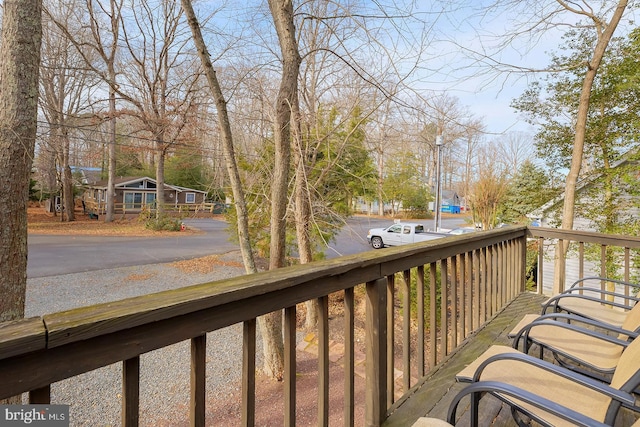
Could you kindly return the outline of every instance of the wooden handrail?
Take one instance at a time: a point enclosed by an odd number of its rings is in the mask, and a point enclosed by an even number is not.
[[[295,333],[296,305],[309,300],[318,300],[320,325],[318,332],[319,355],[318,414],[320,420],[328,420],[328,351],[327,304],[329,295],[336,292],[344,293],[345,315],[344,331],[345,397],[345,417],[348,425],[354,425],[354,287],[365,284],[367,305],[366,333],[367,345],[366,381],[367,393],[365,413],[368,425],[380,425],[390,411],[404,400],[416,382],[411,373],[421,377],[443,360],[465,339],[524,290],[526,239],[560,238],[628,248],[640,248],[640,238],[604,236],[599,241],[597,233],[559,231],[515,226],[485,232],[469,234],[305,264],[60,312],[0,325],[0,399],[30,391],[33,401],[47,402],[50,384],[117,362],[123,363],[123,425],[136,425],[138,419],[139,359],[141,354],[187,340],[191,341],[191,388],[190,415],[193,426],[204,424],[206,333],[236,324],[243,324],[243,425],[254,425],[255,397],[256,317],[278,310],[285,310],[285,425],[295,422]],[[394,342],[401,339],[403,374],[400,385],[394,384]],[[413,319],[418,319],[420,350],[409,351]],[[403,333],[395,336],[393,332],[395,310],[403,310]],[[410,289],[417,284],[419,300],[414,306],[415,297]],[[394,294],[399,291],[405,296],[401,300]],[[395,398],[399,389],[403,397]]]

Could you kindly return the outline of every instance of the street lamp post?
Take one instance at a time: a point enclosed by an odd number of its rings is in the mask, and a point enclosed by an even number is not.
[[[441,196],[442,192],[441,177],[441,161],[442,139],[442,135],[436,135],[437,160],[436,169],[436,186],[435,197],[436,195],[434,214],[434,229],[437,233],[441,226],[441,202],[442,204]]]

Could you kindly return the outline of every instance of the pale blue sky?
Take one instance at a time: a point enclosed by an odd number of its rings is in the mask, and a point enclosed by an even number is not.
[[[469,51],[485,51],[494,61],[526,68],[543,69],[548,63],[546,52],[557,49],[562,33],[567,27],[551,29],[533,39],[531,33],[524,33],[502,49],[497,49],[497,42],[504,40],[501,36],[512,31],[515,26],[529,24],[532,11],[556,4],[555,0],[540,0],[536,2],[518,2],[525,8],[520,11],[506,13],[503,8],[488,12],[482,4],[493,4],[496,0],[424,0],[413,2],[406,0],[407,12],[425,22],[424,27],[417,23],[402,23],[392,30],[428,32],[426,49],[420,54],[422,61],[416,74],[409,79],[415,91],[443,91],[458,98],[462,106],[466,107],[475,117],[484,119],[488,132],[497,134],[510,131],[533,132],[531,128],[521,120],[510,106],[512,100],[522,94],[530,80],[537,79],[537,75],[512,72],[493,73],[470,58]],[[195,4],[203,8],[220,7],[224,10],[215,20],[222,32],[234,30],[236,35],[253,33],[264,40],[273,37],[268,7],[265,0],[246,0],[240,4],[233,1],[223,3],[207,1]],[[416,52],[411,53],[411,40],[421,40],[421,34],[415,34],[394,45],[399,57],[411,58]],[[353,0],[362,9],[371,6],[376,13],[376,5],[393,4],[398,6],[399,1],[383,0]],[[616,4],[610,0],[590,0],[590,4],[597,6]],[[559,18],[559,22],[575,21],[575,15],[570,14]],[[404,66],[411,67],[415,66],[409,58]],[[625,28],[619,28],[617,35],[623,33]],[[636,11],[630,11],[628,15],[633,15]]]

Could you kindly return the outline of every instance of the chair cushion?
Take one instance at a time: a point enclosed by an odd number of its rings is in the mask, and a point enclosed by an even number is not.
[[[493,362],[484,370],[480,378],[481,381],[496,381],[508,383],[543,397],[563,406],[570,408],[596,420],[603,421],[610,399],[591,389],[534,366],[520,361],[508,360],[501,360]],[[555,426],[566,426],[571,425],[560,418],[511,397],[501,397],[514,403],[539,416]],[[493,354],[499,353],[500,349],[492,349]],[[503,350],[508,351],[514,350],[505,346]]]
[[[538,324],[531,328],[528,336],[530,340],[543,346],[552,351],[556,351],[567,356],[580,361],[584,364],[600,371],[612,373],[615,369],[625,347],[586,335],[575,331],[551,324]]]
[[[627,312],[615,307],[601,304],[595,301],[583,298],[565,297],[560,300],[560,307],[564,310],[576,313],[583,316],[619,327],[623,324],[627,316]]]
[[[459,382],[471,382],[476,371],[480,364],[493,355],[505,353],[505,352],[520,353],[519,351],[510,347],[499,345],[491,345],[483,354],[478,357],[455,376],[456,380]]]

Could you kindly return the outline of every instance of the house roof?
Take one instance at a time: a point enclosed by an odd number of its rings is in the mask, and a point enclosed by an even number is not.
[[[526,215],[528,218],[535,219],[543,218],[547,212],[563,201],[565,198],[565,190],[563,192],[538,208]],[[596,173],[593,173],[586,176],[579,180],[576,185],[576,194],[583,189],[592,184],[602,177],[603,172]],[[614,169],[630,161],[630,156],[637,151],[633,150],[628,152],[620,159],[612,164],[609,168]]]
[[[94,167],[74,166],[70,166],[73,173],[80,173],[81,176],[79,184],[86,185],[90,183],[98,181],[100,178],[102,170],[101,168]]]
[[[449,190],[443,189],[441,194],[443,198],[452,199],[458,197],[457,193],[453,190]]]
[[[145,181],[153,183],[157,185],[157,181],[155,179],[148,177],[117,177],[115,180],[115,188],[125,188],[135,183]],[[164,187],[179,192],[187,191],[190,192],[206,193],[206,191],[198,190],[190,188],[172,185],[165,182]],[[108,185],[108,180],[101,180],[91,184],[87,185],[87,188],[100,189],[106,190]],[[140,188],[140,190],[153,190],[155,189],[150,189]]]

